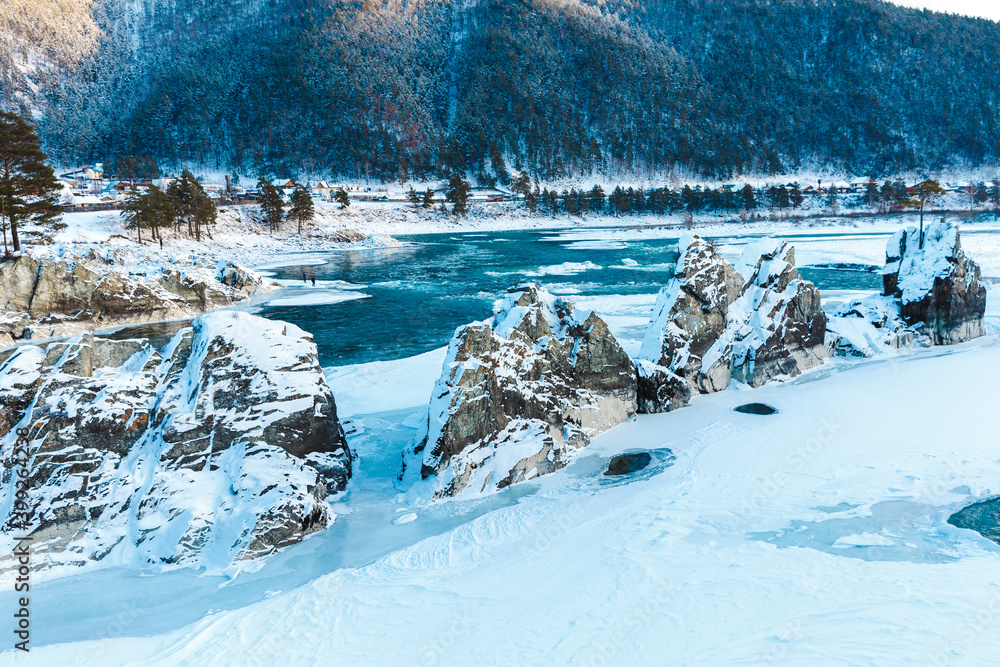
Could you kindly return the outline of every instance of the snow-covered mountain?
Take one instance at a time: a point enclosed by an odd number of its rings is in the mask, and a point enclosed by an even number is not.
[[[390,180],[433,177],[453,169],[503,181],[522,169],[546,179],[594,172],[660,174],[674,169],[723,177],[738,171],[777,172],[821,165],[865,174],[996,161],[1000,136],[997,61],[1000,57],[1000,25],[987,20],[914,11],[879,0],[700,1],[544,0],[394,0],[385,3],[270,0],[94,0],[93,18],[101,34],[94,49],[83,35],[77,40],[83,60],[48,58],[46,66],[25,67],[25,53],[57,53],[17,32],[17,55],[0,60],[0,104],[35,112],[49,151],[62,163],[112,162],[122,155],[153,155],[164,165],[194,164],[244,173],[321,173]]]

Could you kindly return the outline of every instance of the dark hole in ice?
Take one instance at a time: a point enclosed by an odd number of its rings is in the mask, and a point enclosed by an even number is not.
[[[735,407],[734,411],[745,414],[758,415],[771,415],[777,413],[776,409],[768,405],[761,403],[750,403]]]
[[[607,469],[604,474],[608,476],[618,476],[631,474],[644,469],[651,463],[651,455],[646,452],[639,452],[637,453],[630,453],[614,456],[610,461]]]

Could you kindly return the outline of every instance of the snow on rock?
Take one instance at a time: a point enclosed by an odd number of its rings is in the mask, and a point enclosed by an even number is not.
[[[906,347],[954,344],[985,335],[986,287],[982,279],[979,265],[967,257],[961,247],[958,229],[950,223],[942,221],[927,225],[922,249],[918,228],[910,227],[899,231],[889,239],[886,249],[886,262],[883,272],[884,294],[852,301],[841,308],[830,319],[831,345],[840,355],[868,357]]]
[[[488,492],[562,468],[576,450],[589,444],[591,436],[625,421],[637,412],[637,381],[633,363],[598,316],[594,312],[577,313],[571,303],[532,284],[511,288],[505,298],[496,304],[493,320],[459,327],[450,345],[442,372],[432,396],[428,417],[412,454],[404,463],[403,480],[437,498],[459,494]]]
[[[859,357],[871,357],[922,344],[926,345],[930,342],[902,319],[898,303],[893,298],[882,295],[873,295],[860,299],[856,299],[843,306],[827,319],[828,338],[832,352],[838,356]]]
[[[32,252],[0,262],[0,346],[21,338],[37,338],[70,334],[94,327],[183,318],[233,303],[270,288],[260,276],[228,261],[210,260],[194,256],[184,257],[138,247],[124,248],[54,246],[47,248],[33,248]]]
[[[692,391],[690,384],[681,377],[662,366],[657,365],[647,360],[639,359],[635,360],[637,375],[637,394],[638,412],[642,414],[655,414],[672,411],[685,406],[690,402]]]
[[[13,481],[23,466],[29,475],[28,526],[38,568],[106,564],[145,566],[190,565],[222,570],[237,562],[267,555],[331,524],[335,516],[326,499],[344,490],[351,473],[352,457],[336,412],[335,400],[322,374],[312,337],[297,327],[236,312],[221,312],[202,316],[158,352],[144,340],[107,341],[88,333],[43,347],[26,344],[0,354],[0,429],[3,463],[0,513],[6,529],[0,537],[0,550],[10,554],[10,531],[17,519]],[[17,450],[26,447],[31,457],[25,467],[18,462]],[[11,561],[0,561],[0,574],[11,567]]]
[[[659,292],[652,322],[647,329],[639,357],[652,361],[686,379],[702,392],[720,391],[734,380],[756,387],[777,376],[793,376],[822,362],[826,355],[825,337],[826,317],[821,308],[819,291],[811,282],[801,279],[795,264],[793,246],[767,238],[747,246],[737,267],[733,267],[704,239],[693,235],[679,259],[674,278]]]
[[[887,244],[885,265],[883,276],[886,295],[894,296],[899,300],[901,315],[906,322],[924,331],[935,344],[953,344],[984,335],[983,317],[985,312],[986,292],[979,265],[966,257],[961,247],[958,229],[949,222],[942,221],[927,225],[922,249],[918,229],[911,227],[897,232]]]

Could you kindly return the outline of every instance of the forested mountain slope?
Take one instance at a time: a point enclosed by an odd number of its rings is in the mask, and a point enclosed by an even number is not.
[[[675,167],[718,177],[746,171],[777,172],[820,164],[875,175],[910,169],[996,161],[1000,153],[1000,23],[915,11],[872,0],[237,0],[93,0],[93,15],[101,35],[81,59],[44,67],[15,66],[1,54],[0,102],[34,114],[50,153],[62,163],[109,161],[120,155],[152,155],[169,167],[190,163],[251,174],[326,174],[389,179],[429,177],[455,169],[504,178],[515,168],[549,178],[593,172],[660,173]]]

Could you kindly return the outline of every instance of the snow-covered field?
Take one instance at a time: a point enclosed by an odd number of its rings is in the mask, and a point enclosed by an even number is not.
[[[531,483],[535,492],[441,534],[430,536],[359,567],[347,567],[245,607],[216,614],[167,634],[145,637],[141,627],[124,626],[103,640],[35,648],[28,658],[4,654],[5,664],[118,665],[316,664],[317,656],[342,665],[427,664],[471,665],[740,664],[990,664],[1000,650],[1000,546],[945,522],[952,510],[1000,491],[1000,467],[995,444],[995,379],[1000,373],[1000,347],[992,336],[953,348],[937,348],[879,362],[829,364],[790,383],[700,397],[689,407],[667,415],[643,416],[602,436],[568,469]],[[600,475],[609,455],[636,449],[668,450],[647,470],[618,482]],[[775,416],[740,415],[731,409],[752,399],[779,408]],[[424,510],[406,508],[407,526],[419,526]],[[419,374],[434,365],[417,358],[407,369]],[[369,468],[364,475],[379,477],[392,472]]]

